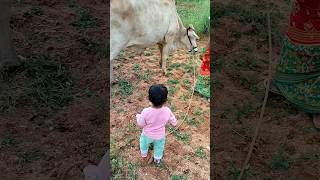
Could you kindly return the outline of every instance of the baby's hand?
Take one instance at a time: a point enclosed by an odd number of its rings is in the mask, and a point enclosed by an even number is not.
[[[144,120],[141,114],[137,114],[136,117],[138,126],[142,128],[146,125]]]
[[[177,125],[177,121],[174,115],[170,117],[169,121],[172,126],[176,126]]]

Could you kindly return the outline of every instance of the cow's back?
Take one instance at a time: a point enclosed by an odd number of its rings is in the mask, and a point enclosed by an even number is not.
[[[110,21],[111,25],[111,36],[120,36],[127,41],[126,47],[135,45],[142,47],[147,47],[161,41],[168,32],[173,30],[179,26],[177,20],[177,15],[174,0],[111,0],[111,17]]]

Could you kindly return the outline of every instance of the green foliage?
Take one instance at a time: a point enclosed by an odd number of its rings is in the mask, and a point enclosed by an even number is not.
[[[37,6],[33,6],[33,7],[26,11],[23,15],[25,18],[30,18],[34,16],[40,16],[44,14],[44,12],[42,8],[43,7]]]
[[[171,178],[171,180],[187,180],[188,179],[187,176],[186,176],[172,175]]]
[[[208,0],[178,0],[176,1],[177,7],[177,11],[183,22],[186,27],[190,24],[194,26],[196,33],[201,34],[205,34],[209,33],[210,27],[210,18],[209,20],[210,14],[210,1]]]
[[[122,96],[128,96],[132,94],[133,93],[133,89],[132,85],[129,81],[125,80],[121,79],[123,80],[119,80],[119,89]]]
[[[200,123],[201,122],[197,121],[195,117],[188,117],[187,119],[186,117],[186,122],[187,124],[192,126],[199,127]]]
[[[68,105],[71,100],[73,100],[72,85],[72,81],[69,73],[64,66],[56,61],[51,60],[47,58],[40,59],[34,59],[29,61],[25,66],[25,68],[27,75],[30,79],[29,87],[27,96],[38,102],[36,104],[55,110],[59,109],[66,105]]]
[[[290,169],[290,161],[289,157],[284,151],[280,149],[281,150],[276,151],[273,155],[271,161],[270,159],[269,165],[272,169],[276,170],[285,171],[289,169]]]
[[[241,172],[241,169],[236,167],[234,163],[231,163],[230,167],[231,166],[228,171],[228,176],[230,180],[237,180],[237,179]],[[252,171],[251,173],[250,169],[246,169],[248,170],[245,170],[243,176],[242,175],[242,180],[250,180],[252,176]]]
[[[123,170],[125,166],[125,163],[121,156],[116,144],[115,140],[113,139],[111,139],[110,146],[110,158],[111,162],[112,174],[111,179],[116,180],[120,180],[124,178],[124,172]],[[129,167],[133,169],[135,167]]]
[[[188,145],[190,142],[191,135],[188,133],[183,133],[178,130],[175,129],[171,127],[169,127],[169,132],[172,133],[177,140],[181,141],[186,145]]]
[[[28,163],[34,162],[35,161],[40,160],[40,159],[45,157],[45,154],[43,153],[39,150],[33,150],[31,151],[30,151],[23,153],[21,157],[23,161],[23,162]]]
[[[131,180],[136,180],[138,179],[137,164],[130,162],[128,165],[128,179]]]
[[[14,137],[10,134],[6,134],[2,139],[1,137],[1,145],[0,147],[8,147],[12,146],[16,144],[16,141]]]
[[[195,152],[196,156],[202,159],[206,159],[206,153],[204,151],[203,147],[198,147]]]
[[[76,4],[76,2],[74,1],[69,1],[69,7],[74,9],[77,17],[75,21],[70,24],[75,27],[76,27],[81,30],[83,29],[96,27],[98,24],[98,19],[90,14],[89,10]]]

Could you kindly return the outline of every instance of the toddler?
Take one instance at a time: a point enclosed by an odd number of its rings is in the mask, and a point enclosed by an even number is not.
[[[165,144],[165,125],[168,123],[176,127],[177,121],[174,115],[168,107],[164,105],[167,99],[167,95],[168,93],[167,89],[164,85],[160,84],[156,84],[151,86],[149,90],[149,100],[152,104],[152,106],[144,109],[141,113],[136,115],[137,119],[137,123],[139,127],[143,128],[142,132],[140,136],[140,147],[141,155],[146,162],[147,160],[149,145],[153,143],[154,153],[153,157],[155,164],[159,164],[162,158]]]

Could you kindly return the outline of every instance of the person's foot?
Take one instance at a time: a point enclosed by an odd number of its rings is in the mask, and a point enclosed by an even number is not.
[[[320,130],[320,114],[314,114],[313,117],[313,121],[315,128]]]
[[[158,167],[160,165],[161,159],[152,158],[155,160],[153,161]]]

